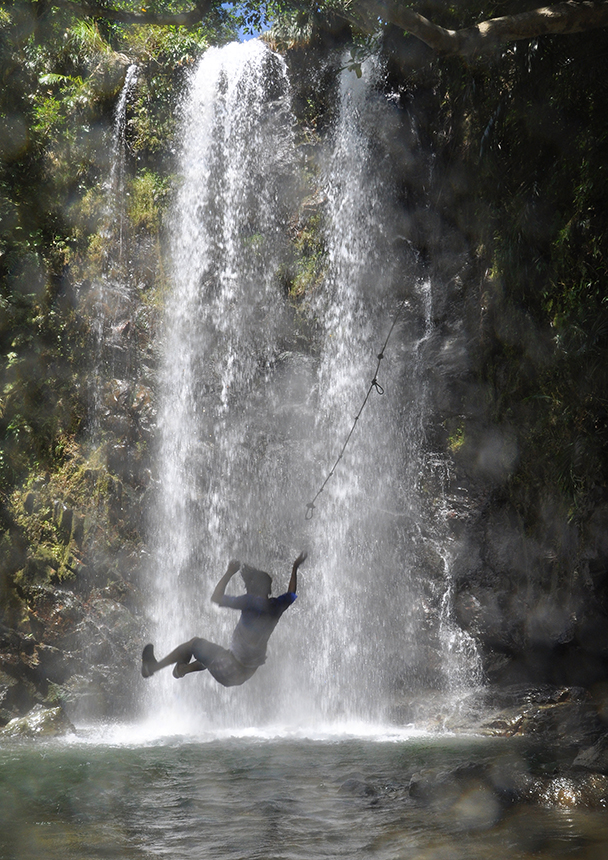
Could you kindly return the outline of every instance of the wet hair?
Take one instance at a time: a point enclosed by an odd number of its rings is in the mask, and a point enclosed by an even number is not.
[[[240,572],[244,582],[246,590],[248,594],[254,594],[260,596],[267,596],[271,593],[272,583],[272,578],[268,573],[251,567],[243,563]]]

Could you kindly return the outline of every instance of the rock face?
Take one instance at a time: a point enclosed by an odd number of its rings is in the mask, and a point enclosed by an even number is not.
[[[24,715],[33,707],[59,699],[73,718],[85,719],[126,713],[133,704],[129,690],[132,686],[127,679],[137,674],[142,637],[141,626],[127,606],[119,600],[111,588],[93,593],[84,600],[68,590],[38,587],[30,590],[29,599],[31,608],[28,634],[0,626],[0,725],[6,724],[16,716]]]
[[[587,747],[581,750],[574,760],[572,767],[592,772],[602,774],[608,777],[608,733],[602,735],[593,746]]]
[[[562,519],[556,510],[546,524],[545,539],[528,535],[514,511],[508,506],[487,505],[461,537],[455,572],[457,587],[454,603],[455,616],[460,626],[471,634],[479,644],[488,680],[500,686],[516,684],[548,684],[597,687],[603,683],[608,669],[608,549],[605,536],[608,530],[608,509],[598,508],[576,528]]]
[[[596,741],[605,730],[605,724],[591,695],[583,688],[553,688],[546,686],[532,689],[518,687],[489,691],[485,698],[485,714],[476,730],[483,735],[506,737],[523,737],[549,745],[559,743],[561,748],[576,751]]]
[[[89,85],[92,91],[97,95],[102,95],[106,97],[113,96],[118,94],[124,82],[127,69],[131,65],[132,61],[122,53],[111,52],[101,60],[93,71],[88,80]]]

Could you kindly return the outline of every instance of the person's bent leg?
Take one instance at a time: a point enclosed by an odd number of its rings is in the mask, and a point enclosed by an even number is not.
[[[224,653],[226,649],[214,643],[202,638],[198,638],[191,639],[192,655],[195,661],[199,663],[206,668],[215,660],[218,654]]]
[[[257,667],[247,667],[241,664],[234,656],[232,652],[219,646],[214,646],[214,650],[213,659],[208,660],[207,666],[208,670],[217,682],[226,687],[236,686],[241,685],[251,678],[256,671]]]
[[[177,679],[181,679],[186,675],[195,672],[204,671],[207,667],[198,661],[196,660],[186,664],[179,662],[175,664],[172,675]]]
[[[195,643],[207,641],[195,638],[178,646],[165,657],[159,661],[155,659],[153,648],[151,644],[145,646],[142,655],[142,674],[145,678],[149,677],[156,672],[172,664],[181,664],[185,665],[189,664],[193,654],[193,648]],[[199,660],[200,668],[192,669],[188,671],[200,671],[207,667],[204,662]]]

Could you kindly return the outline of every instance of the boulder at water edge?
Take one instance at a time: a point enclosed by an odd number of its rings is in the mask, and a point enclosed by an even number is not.
[[[48,708],[37,704],[29,713],[22,717],[12,719],[0,732],[0,737],[44,738],[59,737],[75,733],[75,728],[69,720],[62,707]]]

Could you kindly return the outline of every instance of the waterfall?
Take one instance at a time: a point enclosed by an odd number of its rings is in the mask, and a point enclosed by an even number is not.
[[[326,719],[386,721],[396,693],[427,665],[419,632],[424,628],[422,589],[417,568],[417,545],[420,541],[421,517],[418,488],[421,473],[427,393],[420,352],[430,328],[430,284],[417,281],[411,252],[401,236],[406,229],[391,183],[392,170],[385,140],[397,131],[391,109],[375,86],[382,69],[375,59],[364,64],[361,79],[346,71],[341,75],[338,116],[327,172],[329,272],[316,312],[323,321],[323,346],[319,369],[319,401],[317,409],[318,457],[321,463],[346,434],[375,369],[375,359],[397,312],[401,315],[379,370],[385,397],[374,395],[361,419],[345,460],[324,498],[324,509],[315,521],[314,544],[324,570],[316,596],[316,627],[322,633],[313,672],[317,695]]]
[[[417,276],[403,215],[391,181],[390,136],[398,133],[395,111],[378,91],[379,63],[367,62],[361,79],[346,71],[340,77],[335,125],[323,155],[318,196],[325,200],[327,267],[324,284],[311,299],[307,312],[315,330],[315,344],[303,350],[294,334],[294,312],[286,298],[281,275],[289,256],[289,226],[296,218],[301,164],[294,138],[288,74],[284,60],[256,41],[207,51],[191,78],[182,113],[181,173],[172,222],[173,290],[167,301],[160,392],[158,456],[159,492],[152,523],[154,547],[151,623],[157,656],[196,634],[228,647],[237,614],[211,605],[209,597],[232,557],[272,572],[275,596],[286,589],[292,560],[305,547],[310,555],[299,576],[298,599],[272,634],[267,662],[244,687],[221,688],[204,674],[175,681],[166,669],[147,685],[148,705],[167,727],[215,728],[253,725],[382,722],[392,719],[399,694],[442,681],[431,639],[439,639],[438,607],[429,621],[429,587],[422,572],[429,545],[422,493],[429,378],[423,355],[432,331],[432,287]],[[397,319],[379,374],[385,397],[373,392],[344,456],[308,520],[305,507],[327,475],[361,405],[383,342]],[[243,591],[238,574],[228,592]]]
[[[132,371],[129,360],[130,350],[124,340],[128,337],[132,300],[130,263],[125,257],[126,189],[125,185],[127,162],[126,130],[128,101],[138,81],[138,66],[132,63],[127,69],[124,82],[114,112],[110,152],[111,156],[110,172],[104,185],[105,207],[104,217],[102,270],[93,287],[95,352],[92,379],[92,437],[96,437],[99,431],[105,385],[115,376],[128,377]]]
[[[107,189],[108,209],[108,233],[112,238],[113,258],[118,263],[123,263],[124,247],[124,226],[126,217],[125,206],[126,139],[127,107],[129,99],[137,83],[139,70],[137,64],[133,64],[128,67],[123,86],[114,113],[113,133],[111,150],[112,156],[112,165]]]
[[[228,647],[236,613],[218,612],[208,599],[230,558],[237,558],[281,575],[281,588],[286,590],[289,558],[300,548],[294,499],[298,467],[288,459],[295,414],[289,407],[291,366],[284,344],[289,332],[288,313],[278,272],[287,239],[285,228],[293,205],[294,146],[287,75],[284,61],[256,41],[207,51],[192,79],[183,114],[182,180],[176,203],[173,236],[173,292],[167,306],[165,354],[161,388],[160,435],[160,496],[156,522],[157,603],[155,613],[159,653],[196,634]],[[206,712],[213,725],[264,717],[263,673],[252,684],[234,691],[192,684],[189,677],[177,688],[173,678],[165,679],[167,709],[196,714],[200,726]]]

